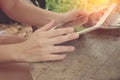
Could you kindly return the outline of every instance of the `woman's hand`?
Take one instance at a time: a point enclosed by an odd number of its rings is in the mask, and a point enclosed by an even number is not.
[[[89,13],[88,22],[87,22],[83,25],[86,27],[91,27],[95,25],[100,19],[104,14],[108,8],[105,8],[99,11],[94,12],[90,14]]]
[[[63,27],[70,26],[68,27],[81,26],[83,24],[85,24],[88,20],[88,13],[84,11],[80,10],[74,10],[61,14],[61,16],[57,16],[59,17],[57,19],[59,24],[65,23],[70,21],[73,20],[77,19],[77,18],[81,17],[81,18],[75,21],[65,24]]]
[[[52,22],[46,25],[42,28],[38,30],[26,41],[17,45],[15,50],[17,50],[17,53],[14,55],[17,55],[19,59],[18,58],[18,62],[35,62],[50,61],[61,60],[65,58],[66,56],[67,55],[62,53],[64,52],[70,52],[74,50],[76,48],[72,46],[59,46],[61,45],[57,46],[57,45],[62,43],[76,39],[80,36],[78,35],[80,34],[74,33],[74,29],[72,28],[66,28],[51,30],[51,29],[54,25],[54,21],[52,21]]]

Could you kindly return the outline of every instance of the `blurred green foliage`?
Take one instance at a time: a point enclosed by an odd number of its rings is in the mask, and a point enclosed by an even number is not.
[[[47,5],[46,5],[48,10],[51,10],[57,12],[65,12],[72,9],[79,9],[83,10],[92,11],[96,9],[97,11],[97,7],[98,9],[101,5],[101,8],[104,4],[108,3],[109,0],[45,0],[47,1]]]
[[[85,1],[83,0],[78,0],[80,1],[76,0],[46,0],[47,2],[47,9],[50,10],[57,12],[65,12],[72,9],[77,9],[75,8],[82,7],[80,8],[84,7],[81,5],[83,5]]]

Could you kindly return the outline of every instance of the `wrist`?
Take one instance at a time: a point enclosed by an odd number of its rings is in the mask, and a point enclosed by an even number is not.
[[[0,57],[0,62],[5,62],[5,63],[8,62],[8,63],[14,63],[15,62],[16,63],[24,62],[23,58],[24,57],[23,55],[25,50],[24,50],[26,46],[24,45],[23,41],[22,43],[18,43],[18,44],[11,44],[11,45],[2,45],[0,47],[1,52],[0,55],[2,56]],[[1,58],[2,57],[2,58]]]
[[[0,53],[1,57],[0,58],[0,62],[6,63],[17,62],[17,58],[18,59],[16,54],[17,54],[16,48],[11,45],[1,45],[0,48]]]
[[[27,49],[28,48],[26,44],[26,41],[25,41],[21,43],[19,43],[14,45],[10,48],[9,49],[12,55],[13,52],[12,61],[13,59],[13,61],[18,63],[25,62],[24,60],[24,56],[25,52]]]
[[[13,52],[14,56],[13,54],[12,59],[16,62],[20,63],[23,62],[23,63],[26,62],[27,62],[26,59],[25,54],[26,56],[26,52],[30,49],[32,43],[28,40],[27,40],[23,42],[18,44],[13,45],[10,50],[12,54]]]

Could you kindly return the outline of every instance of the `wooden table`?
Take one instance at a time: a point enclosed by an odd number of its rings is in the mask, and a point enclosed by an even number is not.
[[[76,46],[76,50],[68,55],[67,59],[63,60],[64,61],[51,62],[39,63],[35,63],[31,64],[32,66],[31,72],[34,79],[35,80],[120,80],[120,29],[118,30],[98,30],[95,32],[94,32],[80,36],[81,37],[77,40],[63,44],[66,45],[72,45]]]

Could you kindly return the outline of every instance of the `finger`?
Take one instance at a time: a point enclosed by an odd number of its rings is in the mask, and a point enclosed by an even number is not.
[[[78,33],[73,33],[66,35],[53,38],[47,40],[49,41],[45,43],[49,44],[59,44],[69,41],[76,39],[80,36],[79,35]]]
[[[83,26],[87,27],[91,27],[95,24],[93,24],[94,22],[92,21],[96,21],[97,16],[98,16],[97,12],[92,12],[94,13],[89,14],[88,21],[84,24],[83,25]]]
[[[88,22],[88,17],[83,17],[85,18],[82,18],[78,20],[74,21],[70,23],[65,24],[63,27],[69,26],[73,27],[76,26],[80,26]]]
[[[48,61],[56,61],[65,59],[67,55],[65,54],[61,54],[63,55],[51,55],[45,60]]]
[[[55,26],[55,20],[52,20],[52,21],[41,28],[40,27],[39,31],[47,31],[51,29],[51,28]]]
[[[47,54],[52,53],[58,53],[71,52],[75,50],[75,47],[71,46],[49,46],[44,48],[43,47],[42,52],[49,53]]]
[[[32,54],[31,51],[29,52],[29,51],[26,53],[31,53],[31,54],[27,54],[30,56],[27,58],[27,61],[32,62],[36,62],[45,61],[56,60],[60,60],[65,58],[66,54],[60,54],[61,53],[66,52],[70,52],[74,50],[75,48],[72,46],[46,46],[48,47],[44,46],[46,47],[34,49],[32,52],[33,52]],[[54,54],[55,52],[56,54]],[[59,54],[57,54],[58,52]]]
[[[54,37],[66,34],[74,32],[74,28],[61,28],[63,29],[59,29],[51,30],[45,33],[44,36],[49,37],[47,38]]]
[[[102,15],[97,12],[93,12],[95,13],[90,14],[89,20],[90,20],[92,27],[95,23],[96,25],[96,22],[98,22],[101,16]]]
[[[30,58],[25,61],[26,62],[39,62],[52,61],[62,60],[65,59],[66,55],[67,54],[61,54],[63,55],[58,54],[60,55],[57,55],[53,54],[55,55],[50,54],[48,55],[42,56],[42,57],[38,55],[36,56],[28,57]]]

